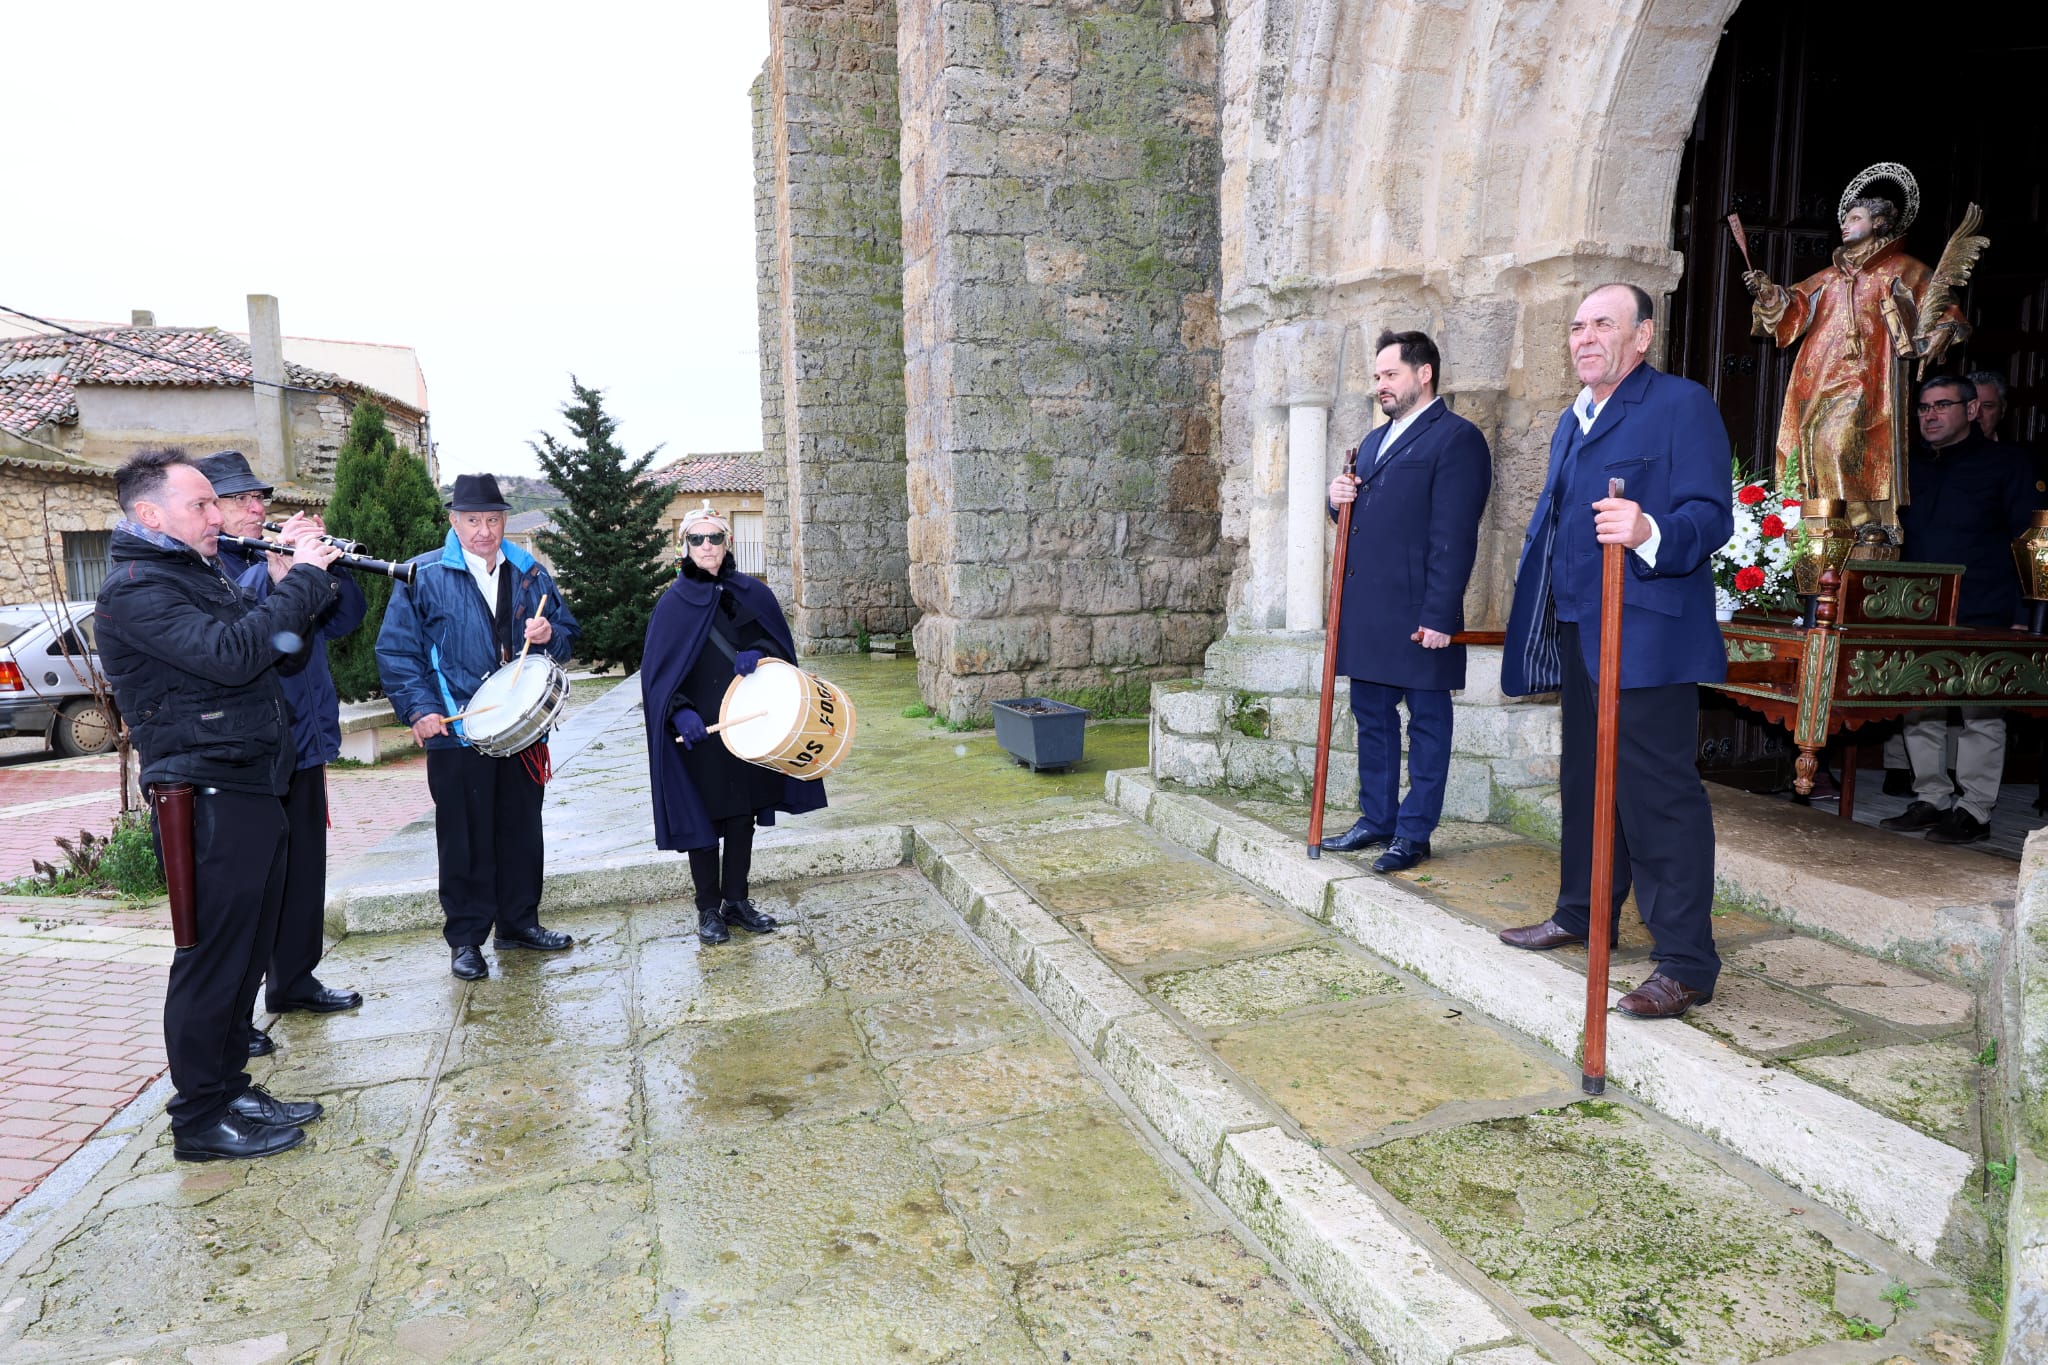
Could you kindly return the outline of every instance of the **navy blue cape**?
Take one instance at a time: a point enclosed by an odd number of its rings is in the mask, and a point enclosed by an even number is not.
[[[668,721],[670,703],[687,678],[708,638],[719,583],[678,576],[659,599],[648,628],[640,673],[656,841],[661,849],[682,851],[713,846],[719,841],[685,768]],[[743,606],[751,611],[790,661],[797,654],[779,602],[764,582],[730,570],[719,579]],[[783,799],[775,808],[790,815],[822,809],[827,804],[823,782],[784,778]],[[759,817],[761,825],[773,825],[772,812]],[[719,742],[716,736],[702,742]]]

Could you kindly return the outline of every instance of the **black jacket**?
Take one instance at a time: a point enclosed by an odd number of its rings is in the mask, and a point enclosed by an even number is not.
[[[333,602],[338,591],[331,576],[310,566],[294,567],[260,607],[228,580],[219,567],[188,547],[165,548],[122,528],[111,537],[112,568],[98,596],[94,626],[99,657],[142,760],[142,783],[182,781],[246,793],[286,794],[295,761],[289,714],[278,673],[280,634],[306,638],[315,616]]]
[[[2020,604],[2019,582],[2009,545],[2027,528],[2039,500],[2028,455],[2015,448],[1986,440],[1973,429],[1963,440],[1940,451],[1917,445],[1909,459],[1910,502],[1900,510],[1906,560],[1923,563],[1961,564],[1966,570],[1959,590],[1958,625],[1999,628],[2010,626],[2017,620]]]

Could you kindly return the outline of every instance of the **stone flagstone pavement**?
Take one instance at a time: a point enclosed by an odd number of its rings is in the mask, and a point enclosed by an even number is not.
[[[905,722],[914,666],[833,659],[828,668],[861,705],[864,747],[833,786],[834,811],[778,835],[794,857],[817,826],[895,822],[917,866],[776,882],[756,895],[789,929],[704,950],[681,899],[550,913],[580,944],[560,957],[499,956],[487,982],[454,982],[432,932],[353,935],[335,950],[336,969],[373,996],[360,1015],[283,1019],[267,1085],[331,1105],[304,1148],[258,1164],[179,1168],[150,1100],[116,1120],[113,1157],[59,1205],[1,1225],[0,1357],[9,1360],[1338,1360],[1370,1348],[1400,1361],[1951,1365],[1983,1358],[1982,1245],[1918,1257],[1622,1090],[1585,1102],[1573,1062],[1302,910],[1297,888],[1241,875],[1183,847],[1191,807],[1151,800],[1103,770],[1131,764],[1118,726],[1091,729],[1089,770],[1063,779],[1014,770],[988,740]],[[1969,990],[1732,914],[1719,922],[1732,968],[1725,993],[1688,1023],[1636,1026],[1809,1078],[1882,1127],[1971,1165],[1983,1157],[1976,1003]],[[636,710],[621,696],[550,806],[550,854],[629,856],[646,835]],[[1492,926],[1543,902],[1555,853],[1497,829],[1446,829],[1442,855],[1404,884],[1461,924]],[[1223,809],[1240,847],[1299,822],[1293,807],[1242,801]],[[1643,970],[1635,929],[1614,966],[1617,985]],[[680,894],[683,869],[655,860],[650,875]]]

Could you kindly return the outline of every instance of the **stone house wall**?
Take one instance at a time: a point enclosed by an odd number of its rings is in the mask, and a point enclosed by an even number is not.
[[[909,630],[915,612],[908,583],[904,459],[902,249],[898,211],[897,15],[893,0],[773,0],[767,94],[771,130],[777,314],[769,340],[778,347],[786,495],[795,635],[800,649],[814,653],[852,649],[859,634],[898,635]]]
[[[1044,5],[1015,0],[901,0],[905,345],[912,589],[922,613],[915,636],[924,698],[949,719],[985,714],[992,699],[1185,674],[1217,632],[1231,559],[1219,552],[1215,448],[1218,387],[1216,29],[1209,1]]]
[[[121,516],[110,475],[67,468],[54,462],[0,457],[0,603],[10,604],[49,599],[53,591],[65,592],[63,532],[111,531]]]

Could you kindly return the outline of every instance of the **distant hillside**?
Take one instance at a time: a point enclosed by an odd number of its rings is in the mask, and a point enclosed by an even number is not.
[[[543,508],[553,508],[565,505],[566,500],[556,488],[543,478],[512,475],[499,475],[498,482],[502,495],[512,508],[510,515]],[[441,491],[444,504],[452,495],[452,485],[442,485]]]

